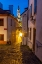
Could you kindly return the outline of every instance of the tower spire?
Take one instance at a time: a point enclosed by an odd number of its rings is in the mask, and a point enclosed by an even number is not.
[[[17,18],[19,22],[20,20],[20,9],[18,4],[17,14]]]
[[[20,10],[19,5],[18,6],[18,10]]]

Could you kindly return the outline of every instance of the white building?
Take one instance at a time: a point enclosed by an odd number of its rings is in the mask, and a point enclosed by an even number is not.
[[[28,8],[25,8],[25,11],[21,14],[22,22],[22,30],[23,36],[22,41],[22,45],[28,45],[28,37],[27,39],[28,35]]]
[[[36,1],[37,0],[29,0],[29,14],[28,27],[29,32],[28,37],[28,45],[33,51],[34,53],[35,51],[35,45],[36,33],[36,12],[37,8],[36,10],[36,3],[35,5]]]
[[[42,61],[42,0],[37,0],[37,10],[36,23],[36,41],[35,52],[36,56]]]
[[[28,9],[29,11],[28,12],[29,12],[29,19],[28,19],[28,24],[27,24],[27,18],[28,18],[27,16],[27,10],[21,16],[22,17],[22,30],[24,35],[23,35],[23,42],[22,43],[23,45],[26,45],[27,44],[32,50],[35,54],[42,61],[42,0],[29,0],[29,8]],[[26,36],[26,34],[28,32],[28,37]],[[29,39],[27,40],[27,38]],[[27,26],[27,25],[29,25]],[[28,28],[28,29],[27,29]],[[28,31],[27,30],[28,30]],[[27,42],[28,41],[28,42]]]
[[[10,14],[9,10],[4,10],[0,9],[0,44],[6,44],[8,40],[11,40],[11,37],[13,30],[14,32],[15,33],[16,27],[16,19]],[[14,34],[13,33],[14,37],[14,40],[15,42],[15,38],[16,34]]]
[[[29,33],[29,37],[28,42],[29,40],[28,45],[39,59],[42,61],[42,9],[41,4],[42,6],[42,0],[29,0],[29,19],[28,23]]]

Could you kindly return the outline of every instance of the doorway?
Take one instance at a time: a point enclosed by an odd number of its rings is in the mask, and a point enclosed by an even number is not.
[[[37,29],[33,28],[33,51],[35,54],[35,46],[36,34],[36,30]]]

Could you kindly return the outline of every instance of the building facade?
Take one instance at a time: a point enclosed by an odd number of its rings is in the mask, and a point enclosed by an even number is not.
[[[36,38],[35,49],[35,53],[38,58],[42,61],[42,0],[37,0],[37,10],[36,23]]]
[[[41,9],[42,0],[41,1],[39,0],[29,0],[29,15],[28,26],[29,30],[28,39],[28,45],[39,59],[42,61],[42,7]]]
[[[28,45],[33,51],[34,53],[35,51],[35,45],[36,33],[36,4],[35,6],[36,1],[35,3],[36,0],[29,0],[29,14],[28,27]]]
[[[28,15],[27,14],[27,10],[21,16],[22,17],[22,32],[23,32],[23,40],[22,40],[22,45],[26,45],[27,44],[31,48],[34,53],[42,61],[42,0],[29,0]],[[26,36],[26,33],[28,36]],[[28,20],[28,23],[27,20]],[[28,17],[29,16],[29,17]],[[28,19],[27,18],[28,18]],[[27,33],[28,33],[28,34]]]
[[[0,44],[6,44],[8,40],[9,41],[10,40],[11,41],[12,40],[13,41],[14,40],[15,43],[16,39],[16,37],[15,39],[16,35],[15,32],[16,34],[16,22],[17,24],[16,20],[17,21],[15,17],[14,17],[8,12],[6,12],[10,10],[4,10],[0,9]],[[13,37],[14,35],[14,39],[13,40],[12,39],[11,37]],[[13,31],[14,31],[14,32],[13,33]]]
[[[22,31],[23,35],[22,40],[22,45],[28,45],[28,15],[27,17],[28,13],[28,8],[26,8],[24,12],[21,14],[22,22]]]

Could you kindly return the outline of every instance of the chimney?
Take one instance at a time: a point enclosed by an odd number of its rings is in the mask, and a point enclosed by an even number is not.
[[[3,5],[0,1],[0,8],[3,9]]]
[[[9,9],[11,14],[13,15],[13,5],[9,5]]]

